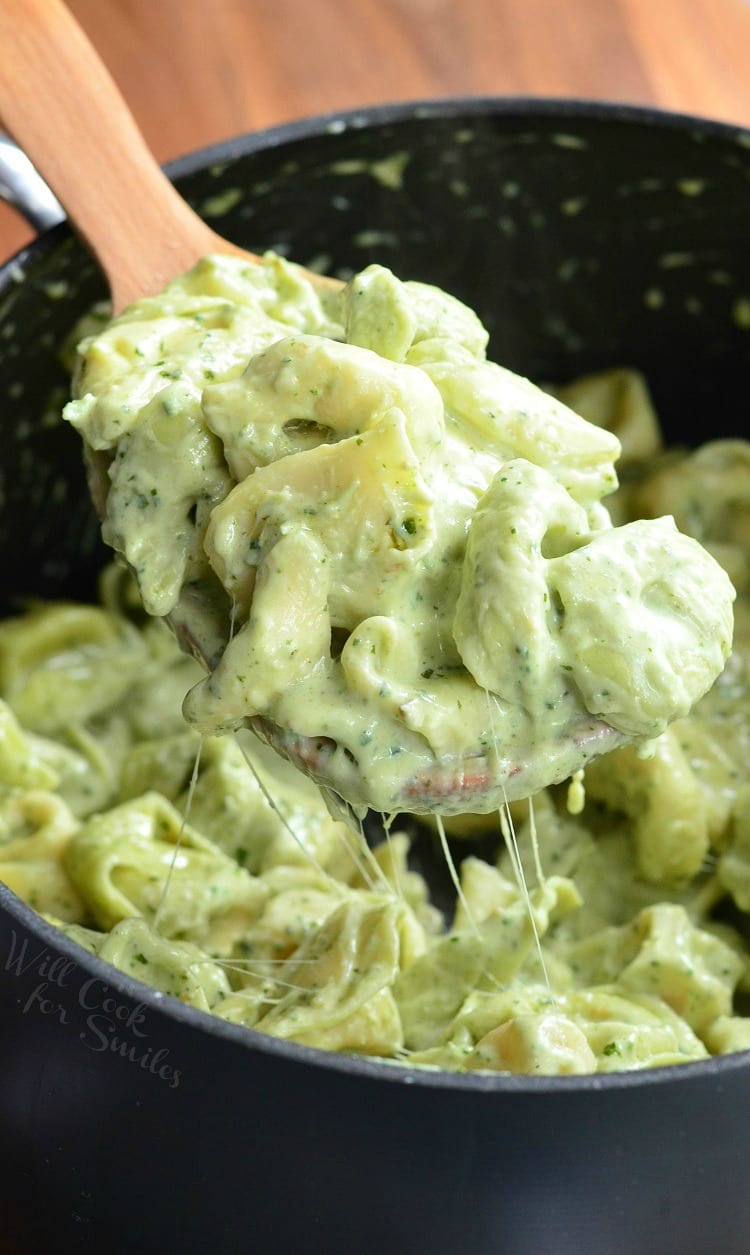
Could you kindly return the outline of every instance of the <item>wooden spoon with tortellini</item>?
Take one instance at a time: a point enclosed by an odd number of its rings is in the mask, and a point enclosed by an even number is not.
[[[277,694],[277,707],[250,703],[244,716],[237,711],[238,667],[229,686],[235,703],[226,727],[244,722],[320,783],[334,805],[394,811],[485,812],[568,777],[593,756],[645,735],[660,719],[619,717],[618,693],[640,683],[647,707],[654,687],[669,688],[683,669],[700,675],[660,722],[676,717],[714,678],[728,652],[730,594],[715,572],[698,571],[678,597],[669,581],[663,551],[672,541],[654,533],[644,550],[632,536],[623,599],[641,599],[651,616],[628,637],[632,616],[613,614],[626,628],[609,639],[580,559],[588,515],[554,477],[504,452],[520,478],[497,475],[472,523],[466,558],[446,548],[438,561],[465,565],[454,630],[446,645],[445,667],[417,663],[394,706],[394,684],[376,673],[381,654],[398,670],[414,642],[377,605],[360,628],[330,619],[325,655],[311,669],[315,677],[340,665],[332,646],[334,633],[349,630],[340,654],[353,679],[335,728],[351,728],[351,736],[330,734],[324,689],[308,688],[303,720],[277,716],[289,693]],[[208,254],[227,254],[261,266],[263,260],[218,236],[184,202],[154,162],[116,86],[61,0],[0,0],[0,117],[55,192],[107,277],[115,315],[141,298],[154,296]],[[208,686],[236,649],[227,588],[214,579],[188,581],[167,616],[182,646],[200,658],[209,670]],[[559,493],[562,514],[577,509],[567,553],[560,545],[555,517],[545,520],[532,508],[516,541],[503,559],[494,551],[498,519],[545,498],[553,505]],[[617,548],[594,510],[600,534],[591,546],[605,601],[618,600]],[[89,480],[96,509],[105,517],[110,490],[112,453],[88,450]],[[661,614],[671,644],[663,671],[642,665],[646,638]],[[320,544],[304,530],[283,534],[287,550],[300,541],[288,584],[306,575],[302,551],[320,554]],[[396,561],[414,540],[415,518],[387,519]],[[185,711],[211,732],[221,727],[221,692],[210,720],[206,700],[188,698]],[[299,596],[287,595],[290,633],[296,611],[304,618],[316,588],[302,584]],[[316,291],[343,290],[336,280],[302,270]],[[719,585],[713,616],[698,594],[713,581]],[[537,565],[515,561],[531,537]],[[702,603],[691,630],[680,632],[695,598]],[[279,585],[280,546],[265,564]],[[379,430],[398,435],[392,405]],[[503,485],[508,478],[526,487],[517,502]],[[373,467],[362,468],[376,498],[380,490]],[[563,431],[582,421],[556,412]],[[708,660],[702,668],[693,664],[698,642]],[[704,559],[681,552],[681,569]],[[662,553],[659,570],[648,576],[655,552]],[[285,458],[274,463],[285,486]],[[622,665],[629,651],[636,656],[634,669]],[[456,595],[456,570],[445,578]],[[420,620],[420,631],[429,638],[431,625]],[[455,534],[467,536],[468,517]],[[539,432],[550,429],[543,413]],[[349,526],[343,511],[339,530]]]

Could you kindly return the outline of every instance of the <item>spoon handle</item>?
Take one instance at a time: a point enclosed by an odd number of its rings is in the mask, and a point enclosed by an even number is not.
[[[139,297],[156,293],[209,251],[243,252],[212,232],[180,197],[153,158],[117,86],[88,39],[61,0],[0,0],[0,118],[63,204],[75,228],[96,257],[110,285],[115,313]]]

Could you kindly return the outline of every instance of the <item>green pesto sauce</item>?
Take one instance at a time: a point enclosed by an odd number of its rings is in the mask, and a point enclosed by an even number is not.
[[[663,518],[614,527],[602,500],[615,490],[619,439],[605,427],[587,422],[552,395],[485,358],[486,332],[471,310],[435,287],[400,281],[384,267],[371,266],[339,292],[320,294],[297,269],[271,255],[259,266],[228,257],[209,257],[160,295],[137,303],[80,346],[73,401],[64,414],[92,448],[113,458],[103,535],[135,572],[148,613],[171,615],[185,588],[201,583],[223,596],[232,627],[209,675],[188,694],[184,715],[200,731],[217,734],[259,717],[278,743],[358,808],[451,811],[493,809],[505,798],[525,797],[581,768],[599,750],[655,738],[692,708],[721,672],[731,647],[733,589],[725,572],[700,544]]]
[[[511,856],[492,815],[460,815],[450,821],[451,837],[483,832],[486,857],[466,855],[459,839],[452,842],[462,887],[449,920],[437,913],[423,877],[407,861],[411,838],[395,824],[375,848],[330,815],[315,785],[246,732],[202,739],[181,717],[183,696],[202,679],[198,663],[181,653],[164,623],[145,617],[129,577],[113,566],[103,574],[101,607],[42,603],[0,625],[0,879],[85,948],[167,996],[234,1023],[307,1045],[431,1069],[560,1075],[652,1068],[750,1048],[750,1020],[744,998],[750,967],[750,610],[750,444],[718,440],[693,453],[664,450],[643,381],[615,372],[575,384],[576,403],[621,435],[624,482],[609,502],[622,531],[619,582],[640,589],[641,517],[674,516],[680,528],[713,553],[738,588],[734,650],[720,678],[692,710],[647,744],[626,745],[590,764],[568,789],[551,787],[510,808],[518,843]],[[589,544],[566,550],[565,532],[554,530],[545,543],[550,583],[562,601],[574,589],[588,620],[587,597],[611,579],[613,529],[602,526]],[[503,516],[477,506],[464,551],[477,580],[494,578],[496,559],[483,548],[485,527],[517,518],[539,468],[527,461],[498,472],[518,496]],[[542,650],[518,651],[508,672],[518,702],[533,706],[547,663]],[[488,631],[468,633],[464,645],[488,686],[508,662],[487,649]],[[650,615],[661,611],[659,581],[630,598]],[[660,522],[648,532],[650,546],[673,543],[672,527]],[[125,1058],[143,1048],[124,1028],[117,1038]],[[555,518],[572,527],[578,507],[564,499]],[[619,703],[617,666],[606,665],[610,701]],[[597,579],[589,586],[571,560],[586,557]],[[346,638],[357,651],[367,639],[358,625]],[[557,505],[552,494],[533,498],[539,511]],[[516,858],[525,870],[528,898],[517,880]]]

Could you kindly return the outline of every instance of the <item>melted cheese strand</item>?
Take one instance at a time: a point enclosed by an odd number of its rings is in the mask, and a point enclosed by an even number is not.
[[[245,762],[269,806],[276,813],[284,827],[301,852],[311,864],[330,884],[335,890],[343,895],[343,886],[324,868],[307,848],[295,832],[273,798],[235,732],[233,736]]]
[[[354,844],[350,843],[348,839],[349,830],[345,824],[337,825],[337,834],[354,863],[359,874],[371,892],[378,892],[377,881],[381,881],[387,895],[391,896],[393,889],[378,864],[367,843],[361,823],[358,823],[358,835],[362,838],[363,846],[376,874],[375,881],[370,875],[364,862]],[[304,844],[294,831],[268,789],[235,733],[235,738],[246,764],[253,775],[267,802],[277,815],[297,846],[319,872],[341,893],[342,887],[340,882],[330,875],[306,848]]]
[[[537,880],[540,886],[544,885],[547,880],[542,868],[533,801],[533,797],[528,797],[529,832],[533,855]]]
[[[230,971],[236,971],[241,974],[259,975],[258,971],[253,969],[258,960],[244,960],[239,958],[223,959],[217,957],[210,960],[216,965]],[[289,956],[281,958],[263,957],[262,962],[264,966],[282,966],[289,962]],[[319,961],[313,958],[305,959],[295,957],[294,959],[295,965],[313,964]]]
[[[381,813],[381,817],[382,825],[390,855],[390,860],[393,876],[393,887],[399,900],[405,904],[405,899],[402,885],[401,884],[397,862],[393,852],[391,837],[391,830],[396,818],[395,812],[388,815]]]
[[[164,907],[182,840],[192,806],[195,790],[197,783],[204,738],[200,736],[196,751],[185,807],[178,833],[171,862],[164,884],[161,896],[154,916],[153,925],[154,931],[158,932],[159,920]]]
[[[441,816],[436,813],[435,818],[436,826],[439,837],[442,852],[452,881],[457,893],[458,898],[462,905],[473,930],[479,936],[479,931],[477,923],[469,905],[461,884],[457,869],[448,845],[444,824]]]
[[[523,896],[537,951],[544,980],[553,1003],[555,1001],[544,958],[539,934],[522,862],[516,834],[508,801],[506,797],[502,808],[498,811],[500,828],[519,888]],[[490,693],[485,687],[488,715],[494,752],[497,753],[498,739],[495,730],[493,704]],[[537,874],[542,885],[543,879],[537,850],[536,859]]]
[[[556,1002],[549,978],[542,948],[541,941],[522,863],[516,834],[508,802],[506,801],[499,813],[501,831],[523,895],[545,984],[554,1006]]]
[[[341,823],[338,831],[339,837],[355,864],[360,875],[372,892],[377,892],[377,884],[381,881],[387,896],[392,896],[393,888],[374,856],[367,842],[362,821],[357,819],[357,833],[362,841],[362,850],[366,852],[367,861],[371,864],[375,874],[375,879],[371,878],[363,861],[355,846],[349,842],[348,835],[350,830],[347,824]]]

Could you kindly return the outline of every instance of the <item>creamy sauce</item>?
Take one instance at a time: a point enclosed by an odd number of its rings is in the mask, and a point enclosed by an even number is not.
[[[88,950],[169,996],[229,1021],[297,1042],[427,1068],[561,1075],[649,1068],[750,1048],[750,1022],[744,997],[750,966],[750,445],[718,441],[694,453],[664,451],[643,382],[612,374],[575,385],[576,403],[623,438],[623,485],[611,500],[613,516],[623,524],[666,512],[721,560],[738,589],[734,651],[720,679],[694,709],[645,746],[626,746],[590,764],[572,788],[549,788],[495,816],[457,816],[447,821],[460,887],[452,917],[445,922],[431,904],[426,883],[407,861],[410,839],[396,822],[372,851],[358,833],[331,818],[315,786],[244,732],[201,741],[180,715],[184,693],[201,679],[163,624],[145,618],[129,579],[113,568],[103,576],[103,606],[39,605],[0,626],[0,878]],[[455,836],[481,830],[498,848],[488,859],[467,855]]]
[[[722,670],[731,646],[733,589],[723,569],[668,517],[613,527],[602,500],[616,489],[617,436],[586,421],[554,397],[485,358],[486,332],[469,308],[435,288],[401,281],[377,265],[354,277],[342,294],[319,294],[294,267],[272,256],[261,267],[218,257],[207,259],[157,297],[139,302],[81,345],[74,400],[65,413],[93,450],[112,459],[103,535],[134,571],[149,614],[168,616],[196,584],[216,590],[234,624],[208,676],[186,697],[185,714],[192,726],[211,735],[252,723],[360,810],[494,810],[502,799],[528,796],[581,768],[598,749],[654,738],[689,711]]]

